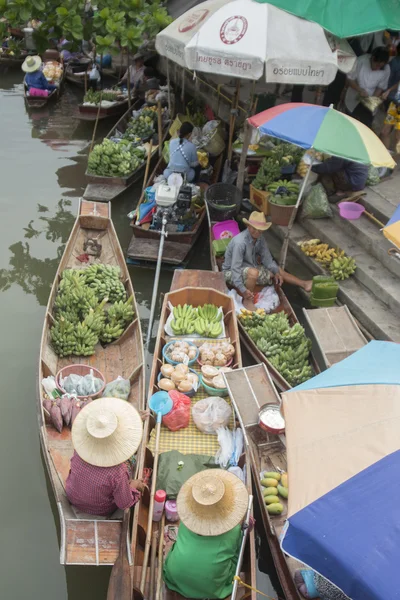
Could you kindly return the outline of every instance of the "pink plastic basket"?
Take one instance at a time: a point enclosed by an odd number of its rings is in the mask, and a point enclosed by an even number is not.
[[[215,240],[224,239],[229,239],[234,237],[240,233],[238,225],[236,221],[232,220],[227,220],[220,222],[216,223],[213,227],[213,235]]]
[[[338,204],[340,216],[345,219],[350,220],[355,220],[359,218],[365,210],[365,207],[361,205],[356,203],[346,202],[341,202]]]

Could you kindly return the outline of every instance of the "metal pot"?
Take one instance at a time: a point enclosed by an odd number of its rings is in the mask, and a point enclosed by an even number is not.
[[[280,405],[276,404],[265,404],[260,408],[258,420],[258,424],[260,428],[269,433],[277,435],[283,434],[285,431],[285,423],[282,415],[280,411]],[[277,420],[275,415],[279,415],[279,420],[283,423],[282,427],[275,427],[271,424],[268,424],[268,417],[274,416],[276,418],[273,420]]]

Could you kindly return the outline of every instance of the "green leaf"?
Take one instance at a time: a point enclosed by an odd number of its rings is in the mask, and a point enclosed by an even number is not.
[[[107,7],[103,9],[98,13],[100,17],[104,20],[107,20],[110,16],[110,9]]]
[[[68,9],[62,6],[56,8],[56,13],[61,17],[67,17],[69,13]]]

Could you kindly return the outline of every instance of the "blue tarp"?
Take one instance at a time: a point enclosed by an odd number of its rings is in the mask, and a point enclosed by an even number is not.
[[[387,456],[329,492],[292,516],[282,546],[285,552],[308,565],[342,589],[353,600],[400,600],[400,590],[398,572],[400,561],[400,450]]]
[[[297,391],[340,386],[355,385],[378,384],[387,384],[400,385],[400,345],[392,342],[378,341],[371,341],[365,346],[347,358],[331,367],[325,371],[293,389]]]

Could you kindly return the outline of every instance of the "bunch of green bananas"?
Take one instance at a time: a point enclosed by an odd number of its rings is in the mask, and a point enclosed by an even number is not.
[[[174,318],[171,322],[171,329],[175,335],[186,335],[184,334],[192,335],[195,331],[194,322],[197,317],[197,310],[191,305],[184,304],[184,306],[179,305],[173,308],[173,314]]]
[[[268,186],[267,190],[273,193],[277,191],[279,187],[285,187],[289,193],[292,193],[297,195],[299,191],[299,185],[296,183],[285,179],[281,179],[273,182]]]
[[[222,324],[220,320],[216,321],[208,321],[202,317],[198,317],[194,323],[194,328],[195,332],[201,336],[207,337],[216,338],[222,333],[223,329]]]
[[[331,275],[337,280],[344,280],[354,273],[356,269],[356,263],[353,257],[347,256],[343,256],[333,259],[329,267]]]
[[[218,307],[212,304],[205,304],[204,306],[198,307],[197,311],[198,317],[202,318],[209,322],[219,322],[222,318],[222,314],[219,310]]]
[[[123,284],[120,279],[121,273],[119,267],[95,263],[80,271],[84,279],[84,282],[92,289],[93,289],[99,300],[101,300],[107,297],[110,302],[116,302],[122,300],[126,300],[127,295]]]
[[[66,321],[64,317],[60,317],[54,324],[50,331],[50,338],[54,349],[57,355],[61,357],[68,356],[74,354],[76,349],[75,330],[74,324]]]

